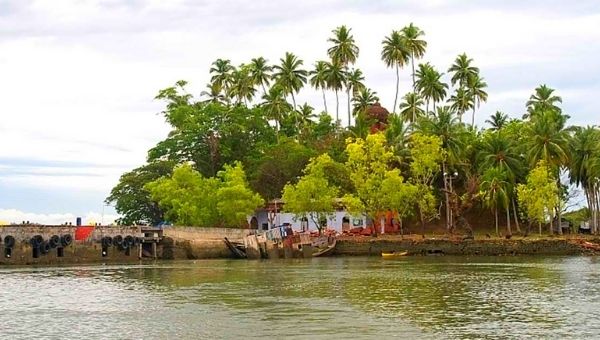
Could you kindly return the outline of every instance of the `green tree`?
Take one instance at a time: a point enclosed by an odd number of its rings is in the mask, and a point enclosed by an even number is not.
[[[247,216],[252,215],[258,207],[262,206],[264,202],[260,195],[252,191],[249,187],[243,167],[240,162],[236,162],[233,166],[225,165],[223,170],[218,173],[218,177],[221,181],[220,185],[216,192],[217,203],[216,207],[220,217],[221,222],[228,227],[242,227],[247,226]]]
[[[327,65],[330,64],[326,61],[317,61],[315,65],[315,69],[310,72],[311,77],[309,81],[310,81],[310,85],[316,89],[321,89],[322,93],[324,108],[326,113],[328,112],[325,91],[328,87],[327,71],[330,66]]]
[[[165,176],[170,176],[174,166],[173,162],[167,161],[156,161],[126,172],[121,176],[117,185],[112,189],[110,194],[105,201],[106,204],[114,204],[115,209],[121,216],[117,222],[124,225],[136,225],[150,223],[148,224],[156,225],[164,220],[164,214],[157,203],[152,200],[149,192],[143,187],[147,183],[153,181]]]
[[[251,101],[255,94],[256,90],[254,86],[255,82],[251,74],[251,69],[249,66],[241,64],[240,67],[234,70],[231,75],[231,82],[229,90],[231,98],[236,98],[236,103],[239,104],[243,102],[247,105]]]
[[[339,99],[338,92],[342,89],[345,82],[345,73],[342,65],[338,62],[327,63],[327,68],[325,72],[328,86],[328,88],[334,90],[336,98],[336,124],[340,123],[339,122]]]
[[[403,96],[403,101],[399,104],[400,114],[404,121],[414,122],[421,117],[425,116],[425,111],[420,107],[424,104],[422,99],[418,93],[410,92]]]
[[[509,200],[510,184],[507,177],[508,177],[504,169],[495,167],[491,167],[486,169],[483,173],[480,188],[480,194],[483,200],[484,205],[492,210],[495,218],[495,223],[496,235],[499,236],[498,217],[498,210],[501,208],[506,211],[507,225],[507,234],[511,236],[510,219],[509,213],[510,209]]]
[[[460,121],[462,122],[462,117],[465,112],[470,109],[474,106],[473,98],[470,94],[468,90],[463,87],[459,87],[449,100],[449,103],[451,103],[451,108],[458,113]]]
[[[403,46],[404,45],[410,56],[411,63],[412,69],[412,78],[413,92],[416,92],[415,72],[414,59],[417,58],[421,58],[424,56],[427,45],[426,41],[420,38],[426,34],[423,31],[412,23],[411,23],[403,28],[402,29],[402,33],[404,42]],[[413,112],[413,121],[415,118]]]
[[[264,96],[267,92],[265,86],[269,85],[271,78],[272,67],[268,65],[268,63],[266,59],[262,57],[253,58],[249,66],[250,68],[250,76],[254,85],[261,85],[263,92]]]
[[[297,218],[310,217],[313,222],[317,227],[321,235],[323,226],[321,222],[334,214],[339,190],[337,186],[331,184],[328,180],[324,169],[327,164],[334,161],[327,154],[324,154],[312,159],[304,171],[304,175],[299,179],[298,183],[294,184],[289,183],[284,187],[282,197],[285,204],[284,209],[289,212],[293,213]]]
[[[382,47],[381,58],[388,68],[395,68],[396,72],[396,89],[393,110],[395,111],[397,107],[397,103],[399,87],[399,68],[405,66],[411,58],[411,52],[406,45],[406,41],[401,32],[393,30],[391,34],[382,41]]]
[[[531,222],[537,222],[539,227],[539,233],[541,236],[542,230],[541,225],[552,218],[554,209],[558,204],[558,191],[556,185],[556,180],[552,175],[551,170],[544,161],[540,161],[527,177],[527,184],[518,184],[517,189],[517,195],[520,206],[524,210],[527,217]],[[550,224],[550,233],[552,233],[552,224]]]
[[[484,79],[477,74],[470,76],[467,80],[467,87],[472,98],[473,103],[472,112],[472,118],[471,125],[473,128],[474,124],[475,109],[479,107],[481,102],[487,102],[488,95],[484,88],[487,88],[487,84]]]
[[[417,77],[416,87],[420,94],[426,101],[426,111],[429,112],[429,102],[432,100],[434,112],[436,107],[436,102],[441,102],[446,96],[446,91],[449,86],[441,81],[442,74],[437,71],[428,63],[425,64],[420,64],[416,73]]]
[[[227,96],[232,79],[232,73],[235,69],[230,60],[226,59],[217,59],[212,65],[210,69],[211,79],[211,83],[220,88],[223,89],[224,94]]]
[[[479,68],[471,65],[474,59],[467,57],[466,53],[458,55],[451,67],[447,71],[452,74],[451,83],[453,86],[458,83],[460,87],[466,87],[469,78],[479,74]]]
[[[529,99],[526,104],[528,113],[524,118],[535,114],[535,112],[555,111],[559,113],[563,112],[557,104],[562,103],[562,98],[553,94],[555,90],[551,88],[544,84],[543,84],[535,89],[535,93],[531,95]]]
[[[292,109],[291,105],[286,101],[285,96],[285,92],[283,88],[278,85],[274,85],[269,89],[268,93],[263,96],[263,102],[260,104],[264,111],[266,118],[275,121],[277,134],[279,135],[279,128],[284,118]]]
[[[397,213],[399,222],[401,236],[403,233],[403,220],[414,215],[416,205],[419,199],[419,187],[409,182],[404,181],[399,169],[392,169],[387,172],[382,183],[382,193],[384,205],[386,206],[387,210]]]
[[[364,77],[360,69],[354,69],[346,73],[346,84],[348,104],[348,126],[351,126],[351,110],[350,112],[351,104],[350,102],[352,97],[356,96],[359,92],[361,90],[365,88],[365,86],[363,82],[365,78]]]
[[[505,114],[500,111],[496,111],[493,115],[492,114],[489,119],[484,122],[488,124],[491,126],[491,129],[497,131],[502,129],[508,122],[508,115]]]
[[[352,99],[353,103],[353,116],[356,117],[360,113],[365,114],[369,106],[379,101],[379,97],[377,96],[377,92],[373,91],[368,88],[364,87],[359,89]]]
[[[285,93],[291,95],[294,110],[296,107],[296,103],[294,94],[299,92],[302,87],[306,84],[308,72],[301,68],[304,62],[292,53],[286,51],[285,57],[280,59],[280,65],[273,66],[274,71],[273,76],[282,88]]]
[[[382,190],[383,186],[383,182],[389,169],[389,164],[393,158],[393,154],[386,146],[385,136],[381,133],[367,135],[366,139],[358,138],[348,140],[346,150],[348,157],[346,164],[350,174],[350,178],[355,188],[355,193],[345,195],[343,199],[344,202],[352,213],[363,213],[372,219],[375,227],[380,214],[388,208],[387,202]]]
[[[334,37],[327,40],[334,45],[328,49],[327,52],[333,63],[339,63],[343,68],[347,76],[345,84],[347,89],[348,115],[348,127],[350,124],[351,108],[350,103],[351,99],[350,95],[352,88],[361,87],[364,79],[361,71],[348,72],[348,64],[354,64],[359,54],[359,49],[356,44],[350,28],[348,28],[344,25],[342,25],[333,30]],[[355,78],[352,80],[349,78]]]
[[[571,158],[569,164],[569,174],[571,183],[581,186],[583,188],[591,218],[591,226],[595,234],[598,230],[598,213],[600,194],[600,130],[596,127],[588,126],[584,128],[580,127],[576,128],[571,143]]]

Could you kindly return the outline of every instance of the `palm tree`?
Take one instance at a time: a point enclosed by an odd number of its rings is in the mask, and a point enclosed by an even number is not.
[[[412,23],[410,23],[409,26],[404,27],[402,30],[404,41],[404,45],[409,53],[412,67],[412,72],[413,92],[415,92],[415,73],[414,58],[421,58],[424,56],[427,45],[426,41],[419,38],[425,35],[423,31]]]
[[[327,40],[334,45],[328,49],[327,53],[333,62],[338,62],[345,66],[349,64],[354,64],[359,54],[359,49],[355,42],[354,38],[351,33],[351,29],[346,27],[345,25],[342,25],[333,30],[334,37]]]
[[[351,135],[356,138],[361,138],[365,139],[369,135],[371,127],[373,124],[373,119],[369,118],[367,114],[363,112],[359,112],[356,116],[355,122],[354,126],[349,128]]]
[[[307,129],[312,123],[313,123],[312,118],[316,118],[316,115],[314,113],[314,108],[309,105],[305,102],[304,104],[300,106],[296,112],[298,119],[300,131]]]
[[[420,107],[424,104],[422,98],[418,94],[413,92],[410,92],[402,97],[403,101],[399,105],[400,115],[405,122],[409,122],[413,123],[420,117],[425,116],[425,111]]]
[[[399,86],[399,68],[407,64],[410,59],[411,54],[406,45],[406,41],[400,32],[394,30],[389,37],[386,37],[382,42],[383,48],[382,46],[381,58],[388,68],[394,67],[396,70],[396,93],[393,107],[393,111],[396,111]]]
[[[442,82],[441,78],[443,74],[434,69],[429,63],[424,64],[420,64],[416,73],[417,75],[417,79],[416,86],[422,96],[426,101],[426,110],[428,113],[429,103],[430,99],[433,103],[433,109],[436,110],[435,103],[441,101],[445,98],[448,85]]]
[[[350,100],[351,102],[351,92],[353,97],[362,89],[366,87],[363,82],[365,78],[364,77],[360,69],[354,69],[346,74],[346,86],[348,102],[348,126],[352,125],[351,124],[351,113],[350,109],[351,105]]]
[[[236,103],[240,104],[243,100],[247,104],[253,98],[256,91],[254,87],[255,83],[251,76],[251,72],[249,67],[243,64],[237,69],[233,70],[231,77],[230,96],[236,98]]]
[[[307,71],[300,68],[304,62],[292,53],[286,51],[285,57],[280,59],[281,64],[272,67],[276,71],[273,75],[277,82],[283,89],[286,95],[291,95],[294,109],[296,108],[296,103],[294,93],[298,93],[303,86],[307,81]]]
[[[207,90],[201,92],[199,96],[204,96],[208,97],[208,99],[202,102],[206,103],[210,102],[211,103],[221,103],[225,101],[225,97],[222,93],[222,88],[220,84],[218,83],[210,83],[206,85]]]
[[[218,59],[211,64],[210,72],[211,76],[211,81],[216,87],[220,87],[226,95],[229,91],[229,87],[231,84],[231,74],[235,68],[231,64],[230,60],[226,59]]]
[[[393,113],[388,116],[388,123],[384,133],[388,144],[395,155],[399,158],[398,163],[402,164],[410,155],[408,145],[410,134],[410,128],[408,124],[405,124],[405,119],[400,115]]]
[[[491,114],[490,119],[489,119],[484,122],[487,123],[491,125],[491,130],[499,131],[500,130],[508,123],[508,115],[503,113],[500,111],[496,111],[492,116]]]
[[[467,57],[465,53],[458,55],[453,64],[448,70],[449,73],[453,73],[451,80],[451,84],[454,86],[457,82],[461,86],[466,86],[468,78],[473,76],[479,74],[479,68],[470,65],[473,61],[473,59]]]
[[[467,80],[467,87],[469,91],[473,101],[473,105],[472,109],[473,109],[471,126],[474,127],[474,121],[475,111],[476,107],[479,108],[481,102],[487,102],[488,93],[483,89],[487,88],[487,83],[483,80],[485,79],[476,74],[475,75],[469,76]]]
[[[327,80],[327,84],[328,88],[334,90],[336,98],[336,125],[339,121],[339,99],[338,92],[342,89],[345,82],[345,73],[341,64],[337,62],[327,63],[327,68],[325,74]]]
[[[595,127],[588,126],[584,128],[581,127],[576,129],[572,139],[571,158],[569,166],[570,182],[583,187],[591,217],[591,226],[594,233],[598,232],[598,205],[600,177],[600,153],[600,130]]]
[[[526,132],[527,136],[525,146],[528,150],[528,157],[532,168],[541,160],[545,161],[553,170],[557,179],[557,186],[559,193],[561,188],[560,177],[560,168],[569,164],[570,156],[569,148],[570,146],[570,138],[568,130],[565,127],[567,117],[554,110],[536,112],[536,119],[531,122],[527,127]],[[559,227],[561,220],[561,210],[559,207],[558,213]],[[560,226],[558,230],[561,235],[562,233]]]
[[[536,111],[542,111],[553,110],[558,112],[562,112],[560,108],[557,104],[562,102],[562,98],[553,94],[555,90],[551,88],[544,84],[536,88],[534,94],[530,96],[530,97],[526,104],[528,113],[524,118],[528,116],[532,116]]]
[[[251,59],[250,68],[250,76],[253,81],[255,85],[260,85],[263,91],[263,95],[267,93],[265,86],[268,86],[270,82],[271,76],[272,67],[268,65],[267,60],[261,57]]]
[[[315,65],[315,69],[310,72],[311,77],[309,81],[311,86],[318,90],[318,88],[322,90],[323,101],[326,114],[328,112],[325,93],[325,88],[326,90],[328,86],[327,77],[327,71],[329,62],[325,61],[317,61]]]
[[[504,208],[507,214],[507,231],[510,236],[511,233],[509,211],[509,183],[506,179],[506,174],[503,169],[493,167],[487,169],[483,174],[480,188],[484,204],[493,211],[495,218],[495,222],[496,234],[499,235],[498,220],[498,208]]]
[[[292,108],[285,98],[285,92],[282,86],[276,84],[270,88],[268,92],[263,97],[264,101],[260,104],[264,109],[265,114],[267,119],[275,121],[276,127],[277,136],[279,136],[279,128],[280,124],[283,120],[286,114],[292,110]]]
[[[340,63],[343,67],[345,72],[349,75],[348,68],[348,64],[354,64],[359,54],[359,49],[355,42],[353,35],[351,33],[351,29],[346,27],[345,25],[342,25],[333,30],[334,37],[327,40],[334,45],[328,49],[327,52],[333,63]],[[351,114],[350,99],[351,101],[349,83],[346,83],[347,89],[348,115],[349,119],[348,123],[350,126],[350,116]]]
[[[376,92],[368,88],[364,87],[357,92],[352,99],[353,103],[353,114],[356,118],[360,113],[364,114],[370,105],[372,105],[377,102],[379,102],[379,98]]]
[[[449,102],[452,108],[458,113],[460,121],[462,121],[463,114],[474,106],[473,99],[470,95],[468,90],[461,86],[456,90],[455,94],[450,97]]]

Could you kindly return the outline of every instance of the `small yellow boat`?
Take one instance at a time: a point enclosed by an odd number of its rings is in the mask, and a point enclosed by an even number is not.
[[[399,257],[408,255],[408,251],[399,252],[395,252],[382,252],[381,255],[384,258],[388,258]]]

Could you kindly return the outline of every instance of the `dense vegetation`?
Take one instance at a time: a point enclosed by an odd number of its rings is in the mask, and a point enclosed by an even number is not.
[[[525,104],[522,119],[511,119],[500,111],[488,118],[486,128],[475,127],[474,118],[481,103],[487,101],[486,83],[472,59],[465,54],[458,55],[445,74],[429,63],[417,61],[425,57],[427,46],[422,30],[411,24],[382,40],[381,60],[397,74],[394,103],[390,114],[379,106],[377,93],[367,86],[362,71],[354,67],[360,51],[349,28],[341,26],[333,30],[326,60],[317,61],[311,66],[289,51],[274,65],[261,57],[236,67],[227,59],[217,59],[210,68],[210,81],[198,99],[186,92],[185,80],[160,91],[156,98],[167,103],[163,115],[172,128],[168,136],[148,152],[147,164],[123,175],[107,199],[122,216],[120,223],[158,223],[166,218],[180,224],[236,226],[243,224],[244,216],[268,200],[284,196],[290,211],[300,214],[310,210],[315,221],[320,221],[340,203],[352,211],[364,213],[375,220],[380,211],[393,210],[403,219],[414,219],[424,227],[427,221],[444,217],[449,232],[456,226],[469,226],[465,213],[474,208],[488,209],[495,217],[498,232],[498,215],[504,214],[508,234],[526,226],[549,224],[549,233],[565,211],[576,186],[583,190],[589,209],[585,210],[594,231],[599,221],[600,181],[600,130],[595,126],[581,127],[567,125],[569,117],[560,107],[562,100],[551,87],[540,85]],[[296,103],[297,93],[309,87],[322,92],[324,112],[316,113],[309,103]],[[408,67],[412,86],[407,93],[399,98],[399,81],[403,67]],[[326,100],[326,91],[333,91],[336,99],[334,110]],[[340,106],[347,108],[346,124],[342,127]]]

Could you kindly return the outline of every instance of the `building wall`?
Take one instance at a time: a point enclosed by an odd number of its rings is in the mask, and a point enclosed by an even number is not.
[[[327,225],[329,229],[333,229],[339,232],[343,232],[343,218],[348,217],[350,221],[349,228],[362,227],[366,227],[366,219],[364,216],[356,217],[352,217],[347,211],[338,211],[329,218],[328,217]],[[284,224],[290,224],[294,230],[298,231],[302,230],[301,219],[297,219],[293,213],[277,213],[274,221],[274,225],[277,226]],[[260,210],[255,215],[258,221],[258,225],[259,229],[263,229],[262,226],[266,225],[270,226],[268,216],[268,212],[264,210]],[[308,221],[308,226],[310,231],[314,231],[318,230],[317,226],[309,216]]]

